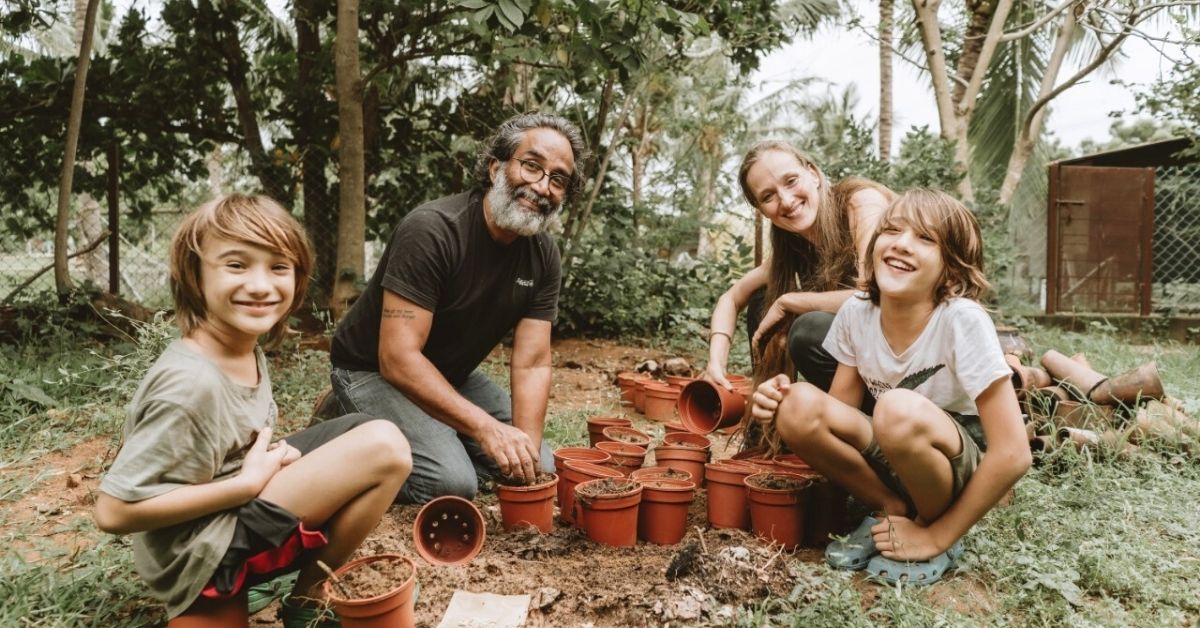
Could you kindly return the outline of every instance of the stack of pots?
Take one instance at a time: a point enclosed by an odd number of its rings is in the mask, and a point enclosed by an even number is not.
[[[623,478],[589,480],[574,487],[574,512],[577,525],[583,529],[587,537],[595,542],[616,547],[630,547],[636,544],[637,539],[639,507],[641,503],[643,488],[641,483]],[[577,463],[568,462],[568,467]]]
[[[621,478],[622,474],[610,467],[582,460],[573,460],[568,458],[564,460],[559,469],[560,480],[558,484],[558,498],[560,509],[560,520],[569,525],[579,525],[575,519],[575,489],[578,484],[598,479],[609,478]]]
[[[697,486],[703,486],[704,480],[705,464],[709,461],[711,444],[708,438],[702,435],[687,433],[669,433],[664,436],[662,443],[655,448],[654,453],[656,466],[676,469],[690,473]]]
[[[649,382],[643,385],[644,393],[644,414],[649,420],[666,423],[674,420],[676,407],[680,394],[680,389],[670,385],[653,382]]]
[[[669,479],[659,476],[640,480],[643,488],[637,523],[637,537],[644,541],[661,545],[675,545],[686,535],[689,508],[694,498],[696,485],[690,481]]]
[[[608,427],[629,427],[633,424],[629,418],[614,416],[597,416],[587,419],[589,442],[590,446],[595,447],[597,443],[608,440],[603,434],[603,430]]]

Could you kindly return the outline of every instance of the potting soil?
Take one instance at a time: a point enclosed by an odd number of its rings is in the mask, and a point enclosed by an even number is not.
[[[502,477],[497,480],[500,484],[507,486],[529,486],[539,484],[543,484],[552,480],[554,476],[550,473],[543,472],[539,472],[536,476],[533,482],[529,483],[523,482],[515,478],[507,477]]]
[[[340,576],[336,586],[339,594],[355,599],[369,599],[389,592],[407,580],[412,574],[412,569],[408,563],[396,560],[379,560],[359,566]]]
[[[625,479],[606,478],[601,480],[577,486],[576,490],[577,494],[588,497],[594,497],[602,495],[611,495],[625,493],[629,491],[637,486],[637,482]]]
[[[797,490],[802,489],[812,484],[812,480],[789,477],[776,474],[769,474],[750,481],[756,486],[760,488],[776,490]]]

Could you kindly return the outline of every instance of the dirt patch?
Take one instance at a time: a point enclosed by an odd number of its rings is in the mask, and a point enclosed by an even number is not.
[[[747,481],[755,486],[759,488],[774,490],[782,490],[789,491],[800,490],[812,484],[811,480],[785,476],[776,474],[766,474],[758,477],[752,476]]]
[[[388,593],[407,580],[413,573],[413,568],[406,562],[399,560],[377,560],[357,567],[342,575],[334,584],[336,594],[350,600],[365,600]]]

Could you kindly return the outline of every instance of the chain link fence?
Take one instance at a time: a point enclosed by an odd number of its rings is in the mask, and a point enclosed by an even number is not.
[[[1200,163],[1179,166],[1161,167],[1156,170],[1153,246],[1153,281],[1152,302],[1155,313],[1171,315],[1187,315],[1200,313]]]

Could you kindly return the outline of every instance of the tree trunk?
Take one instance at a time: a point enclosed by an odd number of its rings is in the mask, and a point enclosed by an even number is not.
[[[879,41],[880,85],[879,126],[879,158],[884,161],[890,160],[890,156],[893,126],[893,80],[892,76],[893,66],[893,50],[894,0],[881,0],[878,31]]]
[[[337,27],[335,49],[335,67],[337,90],[339,125],[339,195],[337,253],[337,274],[332,292],[331,310],[336,321],[340,319],[357,295],[357,283],[364,273],[365,211],[363,128],[363,87],[360,74],[358,40],[358,0],[337,0]]]
[[[77,66],[67,127],[57,206],[54,260],[55,284],[60,300],[64,300],[67,293],[74,287],[69,274],[67,250],[71,193],[73,182],[73,174],[82,118],[87,73],[89,67],[94,27],[99,0],[87,0],[77,62]]]
[[[304,225],[316,253],[315,265],[308,295],[309,302],[323,308],[328,306],[336,268],[337,224],[326,171],[328,161],[327,152],[328,140],[316,134],[321,116],[319,109],[324,98],[320,87],[325,81],[317,75],[318,61],[321,51],[317,4],[316,0],[296,0],[294,14],[297,37],[297,78],[296,91],[297,117],[294,132],[297,144],[302,152],[301,166]]]

